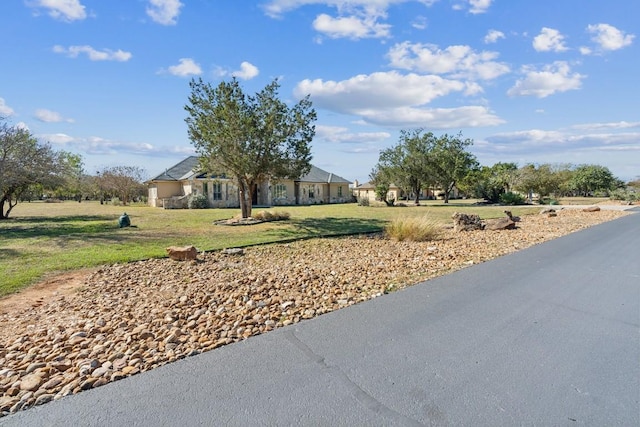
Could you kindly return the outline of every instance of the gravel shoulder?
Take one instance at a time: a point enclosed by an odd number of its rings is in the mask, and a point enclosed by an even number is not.
[[[604,208],[598,212],[584,212],[579,209],[561,209],[556,217],[533,215],[523,217],[516,230],[455,232],[447,229],[440,240],[422,243],[389,241],[378,236],[319,239],[249,248],[241,255],[226,255],[220,252],[200,254],[196,262],[178,262],[167,259],[156,259],[74,273],[66,278],[61,276],[40,287],[36,299],[24,298],[0,305],[0,416],[77,393],[193,355],[395,291],[422,281],[501,256],[629,213]]]

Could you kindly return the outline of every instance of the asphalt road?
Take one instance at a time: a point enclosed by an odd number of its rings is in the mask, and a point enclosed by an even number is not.
[[[378,425],[555,426],[640,426],[640,214],[637,213],[376,299],[122,380],[0,419],[1,426],[50,426],[316,425],[374,426]]]

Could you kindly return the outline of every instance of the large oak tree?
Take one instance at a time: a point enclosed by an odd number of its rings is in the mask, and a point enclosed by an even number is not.
[[[200,79],[190,81],[191,94],[185,109],[189,115],[186,119],[189,136],[201,159],[202,167],[210,172],[223,173],[234,178],[238,184],[242,217],[246,218],[251,216],[253,190],[256,184],[270,179],[289,178],[298,178],[310,170],[311,152],[310,143],[315,134],[316,113],[308,96],[290,107],[278,98],[279,82],[275,80],[253,96],[246,96],[235,77],[229,82],[221,82],[216,88]]]

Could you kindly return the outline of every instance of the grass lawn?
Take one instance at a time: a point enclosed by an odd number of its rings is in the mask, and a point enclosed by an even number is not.
[[[40,280],[48,274],[83,268],[166,256],[166,246],[194,245],[200,250],[213,250],[304,238],[381,231],[388,221],[398,218],[426,216],[443,224],[451,223],[451,214],[456,211],[479,214],[484,219],[504,216],[503,207],[474,206],[471,201],[454,201],[445,206],[441,201],[427,202],[421,206],[401,207],[363,207],[355,204],[277,207],[268,210],[288,212],[291,220],[247,226],[229,226],[213,225],[214,221],[239,216],[239,209],[167,210],[145,206],[125,206],[101,205],[97,202],[21,203],[14,208],[8,220],[0,221],[0,296],[15,292]],[[128,214],[134,227],[119,229],[117,221],[124,211]],[[513,207],[512,211],[516,216],[538,211],[538,207]],[[254,207],[254,213],[262,209]]]

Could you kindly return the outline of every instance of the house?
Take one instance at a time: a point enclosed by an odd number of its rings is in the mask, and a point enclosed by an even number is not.
[[[360,184],[356,180],[352,189],[352,193],[357,200],[366,199],[370,201],[375,201],[377,198],[375,187],[371,182]],[[405,200],[412,201],[416,198],[412,195],[408,195],[398,186],[392,183],[389,187],[387,194],[387,200],[391,201],[392,200],[396,201]],[[420,200],[433,200],[440,196],[443,190],[430,187],[421,189]],[[450,198],[458,198],[458,192],[455,187]]]
[[[201,171],[198,157],[190,156],[147,182],[148,188],[148,202],[152,207],[175,208],[186,208],[190,195],[199,194],[205,194],[211,207],[226,208],[234,208],[240,206],[238,187],[235,180],[222,174],[213,174]],[[345,203],[351,201],[351,195],[348,190],[350,181],[312,165],[309,172],[298,179],[284,179],[262,182],[254,187],[252,204],[256,206],[295,205],[307,205],[329,203]]]

